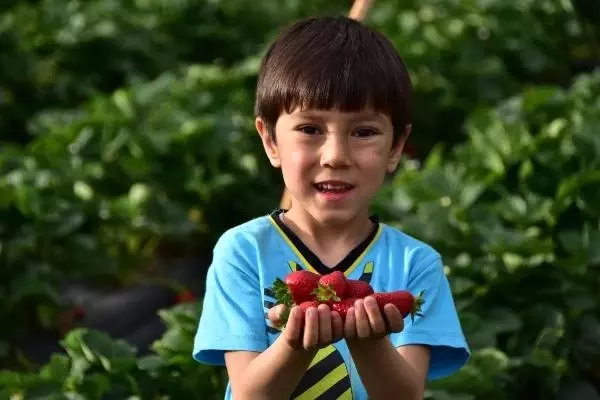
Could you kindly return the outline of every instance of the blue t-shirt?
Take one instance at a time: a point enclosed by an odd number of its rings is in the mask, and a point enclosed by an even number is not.
[[[301,268],[320,273],[328,272],[320,262],[278,218],[278,212],[252,220],[227,231],[221,236],[214,248],[213,260],[207,274],[204,301],[194,345],[193,356],[198,362],[215,365],[224,365],[224,352],[232,350],[262,352],[277,339],[280,331],[270,326],[266,314],[276,301],[271,288],[276,278],[284,278],[290,271]],[[423,317],[406,318],[403,332],[388,335],[394,346],[417,344],[431,346],[431,360],[428,375],[429,380],[445,377],[459,370],[466,362],[470,354],[458,317],[448,281],[445,275],[440,255],[428,245],[394,228],[375,220],[374,229],[370,237],[335,268],[342,270],[348,278],[367,280],[376,291],[408,290],[414,294],[424,291]],[[305,374],[292,398],[303,399],[367,399],[367,394],[361,382],[345,341],[341,340],[319,351]],[[231,399],[231,389],[229,384],[224,399]]]

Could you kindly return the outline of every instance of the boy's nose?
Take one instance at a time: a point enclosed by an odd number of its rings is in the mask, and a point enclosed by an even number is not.
[[[326,140],[321,149],[321,164],[323,167],[336,168],[343,168],[349,166],[351,163],[349,148],[347,141],[344,138],[336,137],[338,135],[332,135]]]

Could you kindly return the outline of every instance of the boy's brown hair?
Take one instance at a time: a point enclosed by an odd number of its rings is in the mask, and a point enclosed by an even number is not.
[[[412,85],[403,61],[392,44],[386,37],[361,23],[347,16],[309,18],[295,23],[278,37],[270,47],[263,59],[258,78],[255,107],[255,115],[263,119],[271,135],[275,137],[274,126],[282,112],[292,112],[295,108],[336,109],[343,111],[357,111],[367,108],[389,115],[393,124],[395,141],[404,133],[406,126],[412,123]]]

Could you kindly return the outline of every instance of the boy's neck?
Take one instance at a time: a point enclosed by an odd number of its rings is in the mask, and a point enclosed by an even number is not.
[[[304,244],[320,258],[323,263],[331,267],[336,265],[353,249],[367,238],[373,229],[373,222],[369,219],[368,209],[360,213],[351,220],[346,223],[339,225],[324,224],[320,223],[313,218],[309,214],[298,208],[291,207],[287,212],[281,214],[282,221],[301,239]]]

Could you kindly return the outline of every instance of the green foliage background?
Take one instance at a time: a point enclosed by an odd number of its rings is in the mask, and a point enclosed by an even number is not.
[[[282,180],[268,165],[252,127],[253,90],[258,63],[267,43],[282,26],[302,16],[346,13],[350,3],[342,0],[223,1],[191,0],[99,1],[20,0],[0,5],[0,288],[0,366],[0,397],[70,399],[140,398],[221,398],[224,382],[223,371],[198,365],[191,360],[191,345],[200,306],[184,305],[161,313],[170,328],[149,357],[137,358],[133,348],[96,331],[74,330],[63,340],[67,355],[57,355],[39,371],[21,371],[12,340],[39,325],[52,329],[62,284],[76,279],[109,285],[124,285],[153,255],[160,242],[193,245],[206,253],[224,229],[276,207]],[[391,37],[410,68],[416,91],[414,132],[411,139],[417,158],[404,160],[402,170],[378,198],[376,208],[387,221],[434,245],[444,256],[467,337],[475,352],[471,362],[458,375],[430,385],[427,397],[442,400],[539,398],[595,400],[600,398],[600,267],[600,22],[600,9],[593,2],[561,0],[436,0],[406,1],[378,0],[366,22]]]

